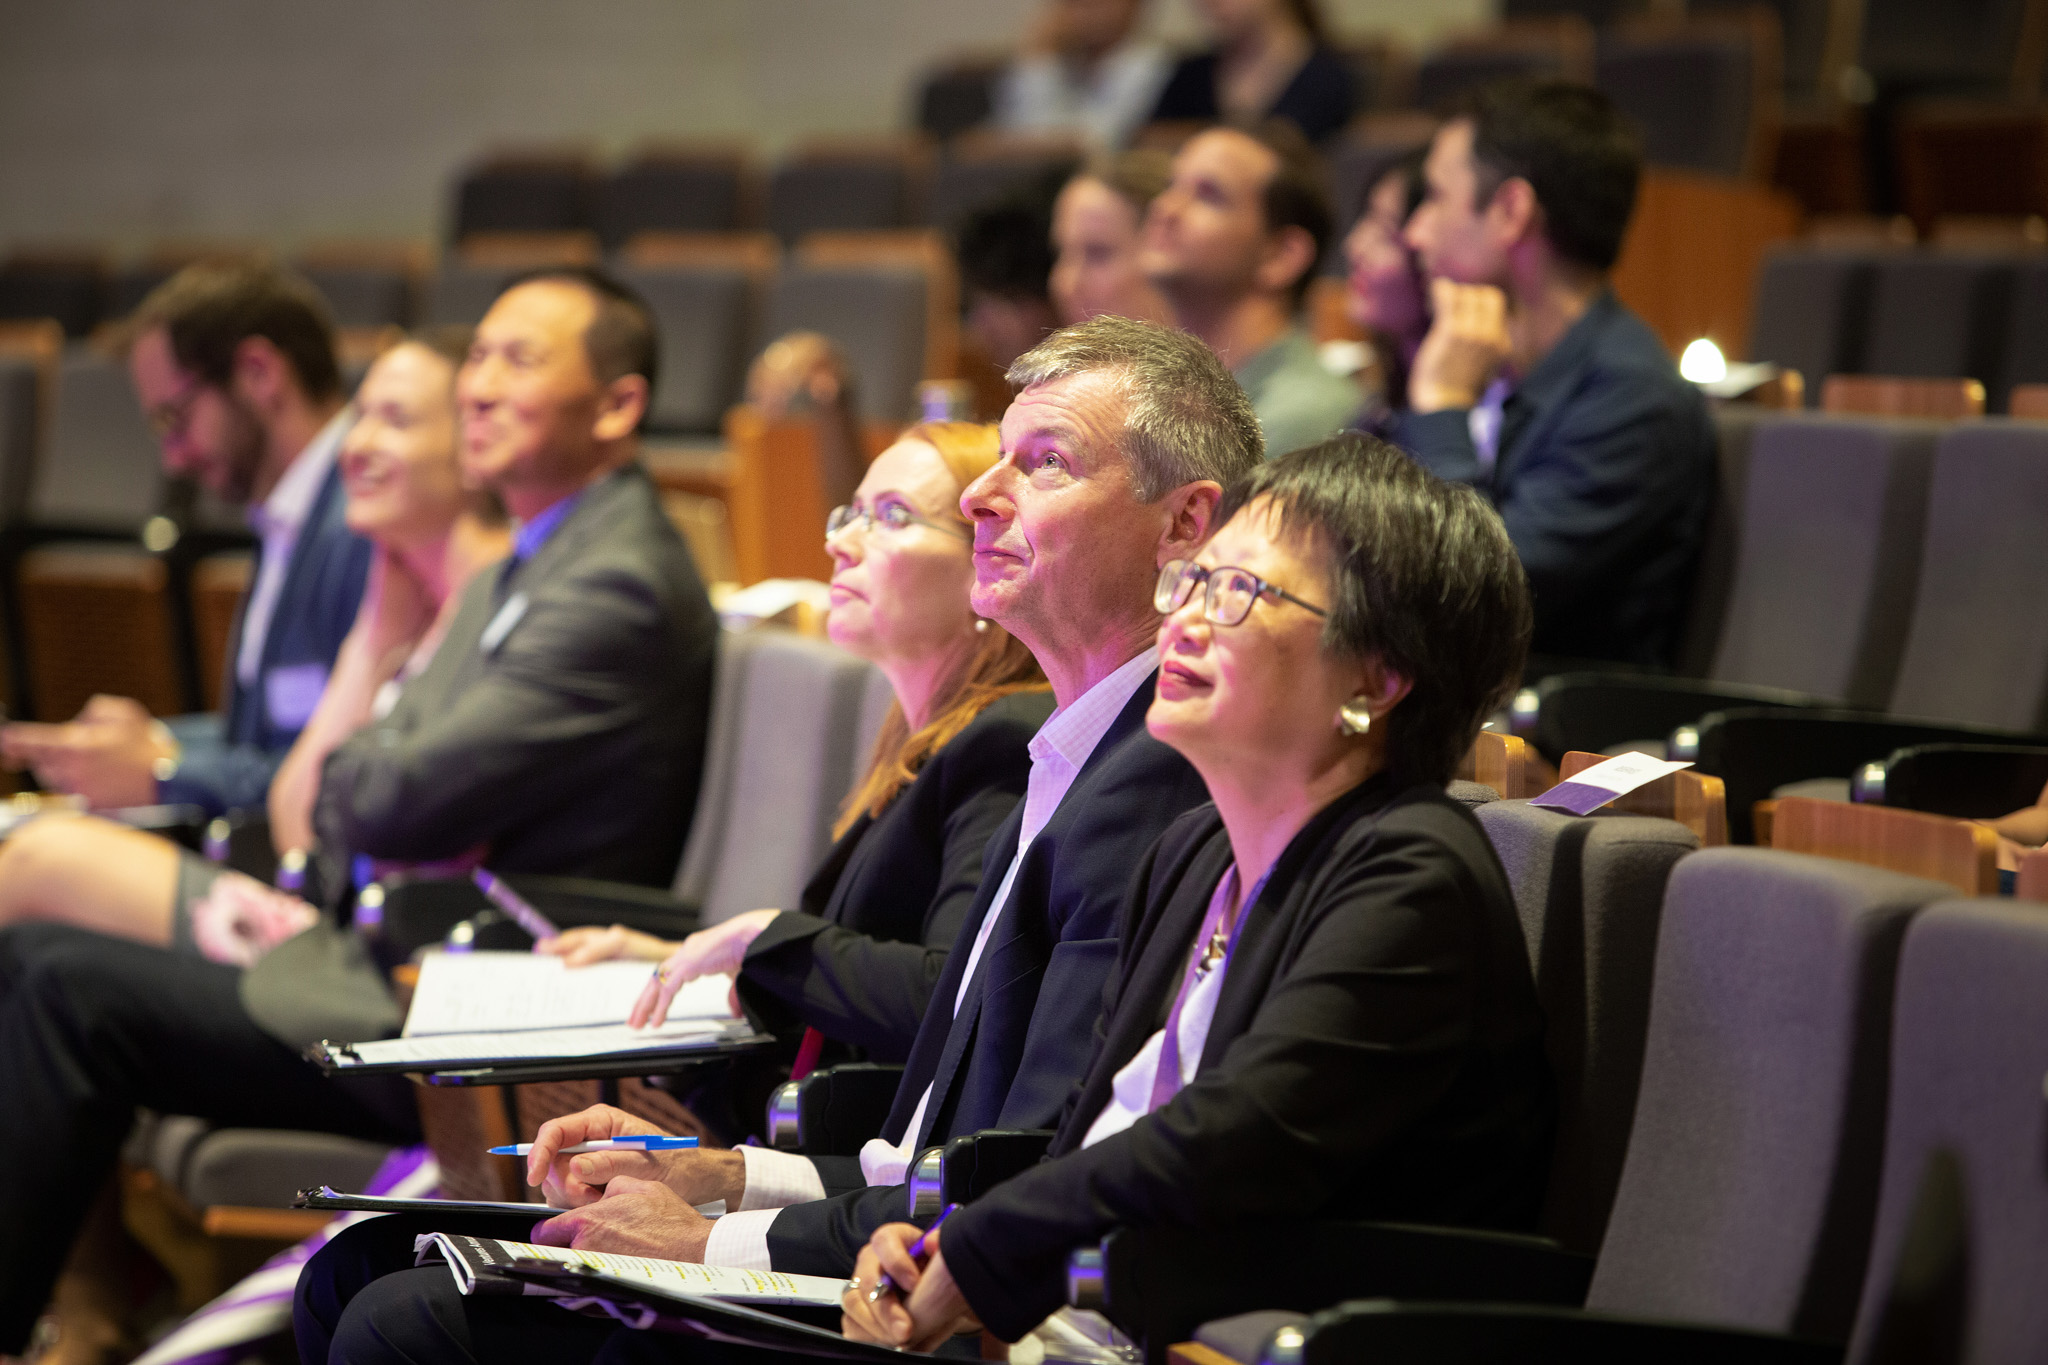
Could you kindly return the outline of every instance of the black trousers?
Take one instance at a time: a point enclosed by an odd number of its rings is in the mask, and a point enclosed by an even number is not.
[[[139,1105],[227,1125],[318,1130],[390,1143],[418,1140],[417,1113],[404,1082],[333,1082],[251,1020],[239,1000],[239,969],[66,926],[31,924],[0,930],[0,1150],[11,1154],[0,1176],[0,1356],[23,1350],[92,1197],[111,1172]]]
[[[669,1334],[628,1330],[606,1319],[574,1314],[542,1299],[502,1295],[462,1296],[445,1264],[414,1267],[416,1236],[432,1232],[452,1232],[525,1241],[533,1223],[525,1219],[487,1216],[395,1215],[367,1220],[343,1231],[309,1261],[298,1282],[292,1313],[301,1365],[471,1365],[475,1362],[520,1361],[546,1365],[761,1365],[776,1353]]]

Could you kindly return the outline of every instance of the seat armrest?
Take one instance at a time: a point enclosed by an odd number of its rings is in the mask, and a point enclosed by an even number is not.
[[[1794,712],[1775,708],[1740,707],[1714,711],[1698,719],[1695,756],[1673,752],[1673,758],[1695,757],[1698,770],[1724,780],[1730,842],[1747,843],[1753,840],[1753,806],[1783,784],[1821,777],[1852,779],[1865,764],[1880,763],[1897,749],[1930,743],[2043,743],[2043,738],[1984,728],[1902,720],[1846,708]]]
[[[772,1147],[797,1151],[808,1156],[848,1156],[857,1154],[865,1142],[881,1134],[904,1069],[900,1066],[865,1063],[849,1063],[813,1071],[799,1081],[790,1081],[777,1088],[768,1103],[766,1129]]]
[[[928,1148],[917,1157],[907,1174],[909,1219],[917,1223],[937,1217],[946,1205],[971,1202],[999,1183],[1040,1162],[1054,1134],[1051,1130],[987,1130],[952,1138],[942,1147]]]
[[[1834,705],[1830,701],[1795,691],[1644,674],[1616,673],[1569,673],[1550,676],[1517,694],[1511,712],[1514,731],[1555,763],[1572,750],[1600,753],[1612,746],[1640,740],[1658,740],[1710,712],[1731,707],[1807,708]]]
[[[1837,1344],[1746,1330],[1628,1318],[1562,1308],[1491,1303],[1398,1303],[1383,1301],[1345,1304],[1314,1315],[1303,1327],[1280,1327],[1268,1340],[1258,1360],[1276,1365],[1327,1365],[1369,1359],[1380,1365],[1450,1362],[1572,1361],[1576,1365],[1634,1365],[1646,1361],[1682,1365],[1840,1365],[1845,1349]]]
[[[1161,1361],[1168,1346],[1188,1339],[1202,1322],[1262,1308],[1313,1312],[1350,1299],[1479,1300],[1575,1306],[1582,1304],[1593,1266],[1592,1257],[1567,1251],[1545,1238],[1472,1229],[1343,1220],[1275,1221],[1224,1232],[1162,1227],[1117,1229],[1104,1241],[1100,1252],[1101,1302],[1096,1307]]]
[[[1041,1162],[1054,1135],[1051,1130],[987,1130],[951,1139],[945,1146],[941,1189],[944,1203],[965,1203],[977,1198],[999,1183]]]

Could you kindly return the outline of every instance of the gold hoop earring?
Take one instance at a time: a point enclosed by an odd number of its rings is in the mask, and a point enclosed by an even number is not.
[[[1363,698],[1353,698],[1340,706],[1338,714],[1338,729],[1347,736],[1363,736],[1370,730],[1373,718]]]

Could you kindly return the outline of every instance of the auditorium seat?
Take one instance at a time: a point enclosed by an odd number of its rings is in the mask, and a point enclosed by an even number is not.
[[[621,262],[613,267],[619,280],[640,294],[654,315],[661,342],[659,365],[648,422],[651,427],[665,431],[714,432],[726,411],[741,397],[746,360],[759,340],[757,332],[768,272],[735,264],[696,265]]]
[[[31,549],[18,562],[18,595],[28,662],[28,689],[35,715],[50,720],[69,719],[97,692],[132,697],[158,716],[187,711],[179,671],[167,566],[162,557],[129,545],[72,542]]]
[[[1226,1284],[1210,1286],[1218,1306],[1291,1308],[1298,1316],[1273,1322],[1299,1360],[1325,1362],[1375,1358],[1425,1361],[1694,1359],[1680,1353],[1694,1332],[1791,1333],[1823,1343],[1846,1340],[1856,1311],[1881,1150],[1892,979],[1903,929],[1915,913],[1948,894],[1943,885],[1826,859],[1756,849],[1717,849],[1684,856],[1670,872],[1658,929],[1639,1092],[1620,1182],[1583,1304],[1460,1290],[1500,1251],[1498,1236],[1451,1229],[1391,1229],[1416,1245],[1409,1263],[1391,1271],[1422,1288],[1383,1290],[1353,1272],[1353,1302],[1306,1319],[1301,1314],[1339,1301],[1246,1304]],[[1291,1294],[1290,1281],[1329,1280],[1345,1272],[1278,1257],[1263,1298]],[[1325,1247],[1340,1248],[1342,1223],[1309,1224]],[[1217,1254],[1213,1242],[1182,1233],[1187,1252]],[[1122,1231],[1104,1243],[1103,1262],[1115,1268]],[[1233,1261],[1224,1272],[1251,1281],[1254,1271]],[[1148,1358],[1164,1359],[1163,1341],[1147,1340]],[[1112,1275],[1107,1311],[1116,1319],[1118,1300]],[[1753,1359],[1822,1359],[1790,1353]]]
[[[920,212],[930,157],[924,146],[910,140],[818,140],[798,149],[770,175],[767,191],[766,226],[788,244],[814,231],[897,229],[913,225]]]
[[[1747,357],[1796,369],[1809,378],[1809,402],[1818,401],[1820,377],[1861,370],[1877,264],[1869,251],[1791,245],[1769,252],[1757,277]]]
[[[749,167],[744,151],[734,144],[685,144],[648,145],[603,179],[596,187],[594,225],[606,250],[615,251],[641,232],[729,232],[739,229],[749,208]]]
[[[1871,375],[1935,378],[1972,377],[1990,387],[2000,375],[2014,281],[2014,258],[2005,254],[1916,252],[1895,254],[1879,260],[1873,287],[1869,333],[1859,369]]]
[[[1860,374],[1827,376],[1821,388],[1821,409],[1830,413],[1861,416],[1923,418],[1953,421],[1981,417],[1986,409],[1986,385],[1974,378],[1942,378]]]
[[[37,466],[45,419],[46,372],[33,358],[0,350],[0,528],[17,526],[25,513],[30,483]]]
[[[872,666],[830,645],[788,632],[766,628],[722,638],[703,786],[696,819],[673,889],[679,898],[699,905],[701,922],[708,925],[761,906],[793,906],[817,862],[831,842],[830,827],[865,758],[879,715],[867,716]]]
[[[1777,134],[1779,39],[1777,22],[1765,11],[1689,21],[1641,20],[1620,25],[1599,36],[1594,83],[1640,128],[1647,164],[1732,177],[1760,177],[1768,169]]]
[[[29,519],[44,526],[131,536],[162,506],[164,481],[155,443],[142,414],[124,365],[117,359],[80,348],[67,355],[61,364],[46,456],[33,481],[28,504]]]
[[[1872,762],[1857,774],[1852,788],[1855,800],[1964,819],[1989,819],[2036,804],[2048,785],[2048,747],[2037,745],[1932,743],[1900,747],[1880,762]]]
[[[1793,796],[1773,801],[1769,814],[1771,848],[1844,860],[1947,884],[1964,895],[1987,895],[1997,891],[1997,836],[1988,826],[1960,819],[1885,806]]]
[[[978,132],[966,134],[951,141],[935,168],[926,197],[924,221],[932,227],[952,233],[971,212],[1009,196],[1040,192],[1047,202],[1081,162],[1083,148],[1072,138]]]
[[[337,327],[354,329],[411,326],[428,255],[423,244],[399,242],[333,242],[310,247],[298,254],[295,267],[318,288],[326,300]]]
[[[1592,26],[1576,15],[1552,15],[1547,17],[1512,20],[1454,36],[1424,57],[1418,65],[1414,85],[1415,104],[1422,109],[1438,113],[1469,92],[1497,81],[1516,78],[1559,79],[1590,82],[1594,74],[1595,34]]]
[[[815,257],[784,266],[770,289],[765,336],[776,337],[797,329],[820,332],[836,342],[852,368],[862,415],[874,419],[909,420],[916,415],[916,384],[928,374],[927,353],[932,337],[930,314],[932,280],[930,272],[913,264],[842,264],[817,262]]]
[[[55,319],[70,338],[84,338],[104,317],[109,270],[105,256],[94,250],[66,251],[15,251],[0,262],[0,320]]]
[[[2030,259],[2018,262],[2013,283],[2008,330],[2002,344],[2002,364],[1997,379],[1999,387],[1989,395],[1993,410],[2008,411],[2015,417],[2048,418],[2048,390],[2041,387],[2048,382],[2048,260]],[[2019,388],[2028,387],[2036,391],[2023,408]]]
[[[1906,1359],[1908,1349],[1923,1352],[1922,1359],[1988,1362],[2048,1359],[2048,1300],[2036,1291],[2048,1273],[2048,1188],[2042,1164],[2040,1079],[2048,1070],[2048,921],[2037,909],[2000,900],[1969,900],[1930,905],[1907,929],[1898,969],[1883,1166],[1867,1282],[1850,1350],[1852,1360],[1872,1363]]]
[[[596,172],[588,155],[576,150],[504,151],[487,157],[462,174],[456,186],[449,241],[459,244],[473,234],[487,232],[542,232],[587,230],[592,227]]]
[[[424,325],[475,325],[510,279],[529,270],[556,265],[597,265],[601,257],[596,235],[586,230],[561,231],[497,231],[472,233],[458,250],[446,256],[427,282],[419,320]]]
[[[1011,55],[1005,50],[958,55],[932,67],[921,76],[916,98],[916,127],[940,143],[987,123],[994,113],[996,89]]]
[[[1666,883],[1679,860],[1700,846],[1696,835],[1671,821],[1625,815],[1581,818],[1515,801],[1498,801],[1474,810],[1509,876],[1546,1022],[1545,1045],[1558,1087],[1559,1128],[1541,1227],[1565,1249],[1590,1254],[1598,1251],[1633,1123],[1650,1003],[1650,982]]]

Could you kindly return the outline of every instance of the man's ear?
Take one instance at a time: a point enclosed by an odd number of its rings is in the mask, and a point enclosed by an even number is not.
[[[1255,277],[1261,288],[1269,292],[1282,292],[1290,290],[1298,280],[1316,265],[1315,241],[1307,230],[1297,225],[1290,225],[1270,233]]]
[[[298,385],[296,375],[289,361],[274,343],[266,337],[253,335],[242,339],[235,347],[229,385],[238,398],[260,412],[274,412],[285,395]]]
[[[629,374],[612,381],[602,392],[593,434],[599,441],[609,442],[627,439],[637,430],[649,404],[651,389],[646,378],[637,374]]]
[[[1210,480],[1200,480],[1183,485],[1167,494],[1163,501],[1169,518],[1157,551],[1156,564],[1163,567],[1170,560],[1191,558],[1207,540],[1216,528],[1214,519],[1222,494],[1221,484]]]
[[[1495,193],[1487,211],[1504,243],[1515,244],[1541,232],[1542,216],[1541,206],[1530,183],[1522,177],[1510,177],[1502,182]]]

